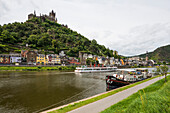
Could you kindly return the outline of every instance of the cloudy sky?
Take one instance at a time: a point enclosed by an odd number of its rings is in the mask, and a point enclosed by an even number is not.
[[[66,24],[72,29],[90,39],[96,39],[98,43],[106,46],[113,50],[118,50],[119,54],[128,56],[133,55],[144,53],[147,51],[152,51],[158,47],[170,44],[170,0],[0,0],[0,23],[1,25],[14,22],[23,22],[27,19],[27,15],[35,10],[36,10],[37,15],[42,14],[48,14],[52,9],[56,12],[58,21],[61,24]]]

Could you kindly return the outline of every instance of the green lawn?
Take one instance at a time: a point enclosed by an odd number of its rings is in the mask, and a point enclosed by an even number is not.
[[[165,84],[164,79],[162,79],[151,85],[141,90],[118,103],[112,106],[101,112],[102,113],[137,113],[170,113],[170,80],[170,76],[167,76],[167,80],[168,80]]]
[[[26,67],[27,66],[23,67],[25,66],[21,67],[19,67],[15,66],[17,67],[13,66],[0,66],[0,71],[7,71],[5,70],[12,71],[40,71],[55,70],[75,70],[75,66],[60,66],[46,67],[37,66],[35,67],[28,67],[30,66]]]

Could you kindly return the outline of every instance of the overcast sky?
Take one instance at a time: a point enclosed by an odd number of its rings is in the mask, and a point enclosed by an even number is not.
[[[31,13],[35,10],[37,15],[44,14],[48,14],[53,9],[56,13],[59,24],[67,24],[69,28],[70,28],[80,33],[86,37],[91,40],[96,39],[98,43],[106,46],[113,50],[117,50],[119,54],[128,56],[131,55],[135,55],[143,53],[147,51],[152,51],[158,47],[170,44],[170,0],[0,0],[0,23],[1,25],[14,22],[23,22],[27,19],[27,15]]]

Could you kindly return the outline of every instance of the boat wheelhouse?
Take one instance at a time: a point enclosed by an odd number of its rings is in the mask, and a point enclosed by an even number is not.
[[[77,67],[75,71],[76,72],[82,73],[83,72],[112,72],[117,70],[117,67],[89,67],[83,66],[81,67]]]

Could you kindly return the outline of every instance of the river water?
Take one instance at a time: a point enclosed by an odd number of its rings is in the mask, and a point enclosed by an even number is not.
[[[0,72],[0,113],[26,113],[37,112],[51,108],[63,105],[75,101],[92,96],[106,91],[105,76],[112,73],[90,73],[76,74],[73,72],[68,72],[46,71],[46,72],[40,71],[42,72]]]
[[[0,113],[29,113],[42,111],[59,106],[85,98],[101,93],[106,91],[106,87],[105,78],[106,75],[112,75],[113,73],[114,72],[96,73],[87,73],[77,74],[73,72],[59,72],[55,71],[25,72],[9,72],[1,71],[0,74]]]

